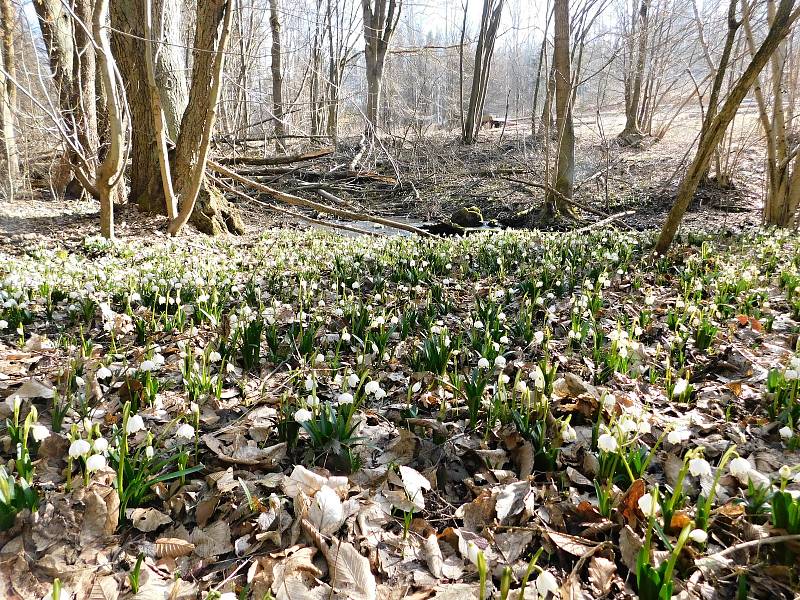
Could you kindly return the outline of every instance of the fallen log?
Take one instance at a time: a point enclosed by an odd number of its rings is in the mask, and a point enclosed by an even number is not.
[[[332,154],[335,148],[324,148],[319,150],[315,150],[299,154],[267,157],[250,157],[246,156],[226,157],[222,157],[216,160],[217,164],[228,165],[246,165],[259,166],[282,165],[311,160]]]
[[[274,199],[293,206],[301,206],[346,219],[371,222],[397,229],[407,231],[425,237],[431,237],[430,233],[417,227],[398,222],[392,220],[347,210],[337,209],[333,207],[279,191],[275,189],[247,178],[214,161],[210,160],[206,163],[209,169],[236,181],[245,186],[268,195]]]
[[[365,230],[339,223],[330,223],[310,217],[301,213],[281,208],[270,204],[237,190],[230,185],[213,175],[208,174],[212,181],[223,189],[241,198],[260,205],[279,213],[319,226],[353,232],[361,235],[380,236],[380,233],[373,231]]]

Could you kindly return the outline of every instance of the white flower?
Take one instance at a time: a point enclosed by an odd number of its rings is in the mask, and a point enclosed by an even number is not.
[[[478,368],[481,369],[488,369],[490,366],[489,360],[484,357],[482,357],[478,362]]]
[[[506,367],[507,362],[504,356],[500,355],[498,355],[494,361],[495,367],[502,369]]]
[[[50,432],[46,426],[40,424],[32,425],[31,432],[32,436],[35,442],[40,442],[50,436]]]
[[[545,379],[544,374],[541,368],[537,365],[534,370],[530,372],[529,377],[533,382],[536,389],[543,392],[545,385]]]
[[[374,395],[375,400],[380,400],[384,398],[387,394],[387,393],[384,389],[379,387],[376,391]]]
[[[691,437],[691,433],[688,429],[682,428],[678,428],[680,429],[675,429],[669,432],[667,438],[670,444],[676,445],[681,444],[686,441]]]
[[[553,597],[557,597],[559,588],[556,578],[548,571],[542,571],[535,581],[536,590],[541,598],[547,598],[548,593],[553,595]]]
[[[699,544],[703,544],[707,541],[708,537],[707,532],[702,529],[693,529],[689,534],[690,539]]]
[[[8,326],[8,322],[5,320],[0,320],[0,330],[3,330],[7,328]]]
[[[577,434],[574,428],[568,424],[565,424],[562,430],[562,441],[566,443],[575,441],[577,438]]]
[[[474,322],[473,327],[476,329],[483,329],[484,327],[484,325],[482,321],[478,320]]]
[[[94,440],[92,444],[93,450],[97,453],[101,454],[107,451],[109,445],[107,439],[101,437]]]
[[[380,384],[376,381],[372,380],[367,382],[364,389],[365,393],[369,395],[373,394],[380,388]]]
[[[608,452],[616,452],[619,446],[617,441],[615,437],[609,433],[605,433],[600,435],[598,439],[598,445],[599,449]]]
[[[478,557],[481,551],[477,545],[473,542],[467,542],[467,557],[470,562],[477,566],[478,562]]]
[[[788,480],[791,478],[792,474],[792,468],[787,465],[782,465],[779,470],[779,474],[782,480]]]
[[[126,428],[126,433],[130,435],[138,432],[145,429],[144,423],[142,418],[139,414],[129,416]]]
[[[794,434],[792,428],[788,426],[783,426],[779,431],[781,438],[785,441],[791,440]]]
[[[615,409],[617,404],[616,397],[611,393],[606,393],[603,398],[603,407],[608,413],[613,413]]]
[[[213,351],[208,354],[208,359],[210,363],[216,363],[220,361],[222,357],[220,353],[216,351]]]
[[[345,332],[341,334],[341,338],[342,342],[348,343],[351,339],[351,335],[347,332]]]
[[[190,424],[184,423],[177,429],[176,434],[177,437],[189,440],[194,439],[195,435],[195,428]]]
[[[515,386],[515,390],[520,393],[522,393],[526,392],[528,388],[527,384],[525,380],[519,379],[521,380],[518,380]]]
[[[146,372],[152,371],[156,369],[156,365],[155,361],[151,360],[144,360],[140,365],[138,370]]]
[[[8,408],[13,412],[18,411],[22,403],[22,398],[17,394],[12,394],[6,398],[5,402]]]
[[[739,457],[732,459],[729,465],[729,472],[743,483],[747,483],[749,474],[753,470],[748,460],[742,457]]]
[[[356,387],[359,383],[360,379],[357,375],[353,373],[348,376],[347,382],[348,386],[352,388]]]
[[[654,516],[660,514],[660,505],[656,502],[654,502],[654,499],[651,493],[647,493],[640,497],[637,504],[642,513],[648,517],[652,515]]]
[[[341,393],[337,398],[337,402],[339,405],[346,404],[352,404],[354,400],[353,394],[348,393]]]
[[[112,374],[111,370],[104,366],[98,369],[96,373],[96,378],[99,380],[105,380],[111,378]]]
[[[148,459],[152,459],[154,455],[154,448],[150,445],[148,445],[145,449],[145,454]]]
[[[800,379],[800,370],[796,369],[789,369],[785,371],[784,377],[788,381],[792,381]]]
[[[711,465],[709,464],[707,460],[700,458],[694,458],[689,461],[689,470],[692,475],[696,477],[703,476],[710,476],[712,473]]]
[[[313,417],[313,413],[306,409],[298,409],[294,415],[294,420],[298,423],[302,424],[302,423],[310,421]]]
[[[676,381],[676,382],[673,388],[672,395],[673,398],[682,396],[688,389],[688,380],[681,378]]]
[[[76,458],[87,455],[91,448],[89,442],[85,440],[81,439],[77,439],[71,443],[68,452],[70,458]]]
[[[94,454],[88,458],[86,462],[86,467],[89,472],[96,471],[105,467],[106,465],[106,461],[105,457],[101,454]]]
[[[422,384],[420,381],[416,381],[411,388],[412,393],[417,393],[421,390],[422,386]]]
[[[325,360],[325,355],[321,353],[318,353],[315,357],[315,363],[319,364],[324,362]]]

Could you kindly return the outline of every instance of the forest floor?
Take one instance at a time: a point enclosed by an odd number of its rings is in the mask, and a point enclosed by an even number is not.
[[[0,208],[0,418],[7,419],[0,446],[0,598],[42,599],[60,581],[63,598],[554,598],[794,598],[800,549],[800,432],[800,241],[795,234],[758,230],[758,158],[743,148],[735,201],[745,212],[700,206],[682,240],[664,257],[652,256],[653,230],[670,196],[646,193],[677,167],[690,141],[668,138],[644,150],[615,149],[608,203],[588,184],[580,192],[608,213],[639,206],[629,224],[644,231],[599,228],[573,233],[510,230],[447,238],[344,236],[325,231],[302,231],[265,213],[252,208],[248,235],[213,239],[198,235],[166,238],[161,221],[121,206],[118,242],[97,239],[93,204],[19,200]],[[495,131],[468,151],[444,144],[402,150],[395,158],[418,182],[402,215],[414,221],[443,219],[469,197],[492,219],[533,195],[503,179],[471,177],[505,143]],[[373,201],[386,190],[364,194],[350,183],[348,201],[390,215]],[[520,136],[507,162],[519,168],[525,140]],[[421,170],[437,146],[441,167]],[[439,181],[437,205],[426,201],[428,186]],[[579,169],[590,176],[597,166],[588,162]]]

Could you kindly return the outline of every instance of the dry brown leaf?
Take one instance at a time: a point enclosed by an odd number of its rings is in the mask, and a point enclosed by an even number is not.
[[[529,497],[536,494],[528,481],[521,481],[503,486],[498,493],[495,506],[498,520],[502,522],[507,518],[518,514],[524,510],[528,502],[533,500]]]
[[[553,531],[548,531],[547,536],[558,548],[568,553],[578,557],[582,556],[597,544],[587,539],[560,533]]]
[[[21,385],[14,393],[22,399],[36,398],[51,399],[54,397],[54,388],[48,383],[43,382],[35,378],[32,378]]]
[[[692,522],[692,520],[686,512],[682,511],[676,511],[672,516],[670,524],[670,528],[673,532],[677,531],[681,531],[685,526]]]
[[[132,523],[135,528],[143,532],[152,532],[164,525],[172,523],[172,518],[154,508],[135,508],[126,510],[126,516]]]
[[[611,590],[612,583],[616,574],[616,564],[612,561],[600,556],[596,556],[592,558],[588,568],[588,575],[594,597],[597,598],[603,597],[609,594]]]
[[[194,553],[201,558],[212,558],[232,551],[231,534],[230,527],[226,521],[220,520],[211,525],[205,529],[197,528],[191,533],[191,540],[195,545]]]
[[[286,456],[287,443],[281,443],[265,448],[260,448],[255,441],[246,441],[242,438],[237,438],[236,442],[230,446],[224,446],[220,440],[212,435],[206,433],[201,439],[211,451],[215,453],[221,461],[231,464],[238,464],[271,468]]]
[[[443,556],[436,534],[432,532],[424,540],[423,545],[426,557],[426,561],[432,575],[437,578],[443,577]]]
[[[626,566],[631,573],[636,573],[637,560],[639,552],[643,545],[643,541],[633,530],[630,526],[625,525],[620,533],[619,547],[623,564]]]
[[[360,600],[375,600],[377,596],[377,583],[371,570],[369,560],[358,552],[352,544],[333,538],[326,555],[331,573],[331,586],[340,593],[346,593],[349,598]]]
[[[645,492],[645,483],[643,479],[638,479],[631,485],[624,495],[620,502],[619,508],[626,522],[633,522],[639,514],[638,502]]]
[[[175,558],[189,555],[195,550],[195,545],[185,540],[178,538],[161,537],[155,541],[155,554],[156,558]]]
[[[114,488],[97,485],[87,490],[84,500],[85,505],[83,526],[80,533],[81,542],[84,543],[113,534],[117,527],[119,516],[119,496]]]

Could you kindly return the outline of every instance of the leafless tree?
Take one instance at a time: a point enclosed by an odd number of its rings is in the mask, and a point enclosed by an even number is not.
[[[367,125],[366,132],[369,136],[373,135],[379,126],[379,114],[384,70],[387,51],[400,17],[402,6],[402,0],[362,0],[363,23],[365,46],[365,53],[367,88],[366,114]]]
[[[731,90],[721,108],[712,114],[707,112],[698,143],[698,147],[695,156],[682,180],[673,206],[663,225],[655,250],[659,253],[665,253],[672,242],[688,207],[701,180],[712,155],[743,100],[780,44],[789,34],[794,23],[800,15],[800,9],[796,9],[796,0],[780,0],[774,11],[768,32],[743,73]]]
[[[471,90],[462,133],[462,139],[464,143],[469,144],[475,141],[482,122],[482,116],[486,95],[492,57],[503,8],[504,0],[484,0],[482,15],[477,44],[473,66]]]

